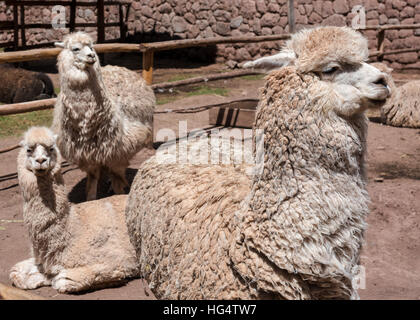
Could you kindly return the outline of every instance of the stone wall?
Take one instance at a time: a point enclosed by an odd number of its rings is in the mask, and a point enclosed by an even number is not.
[[[127,27],[129,36],[141,36],[141,39],[171,39],[204,38],[220,36],[264,35],[288,33],[287,0],[197,0],[193,1],[181,0],[133,0],[128,15]],[[295,0],[295,15],[297,29],[313,25],[324,25],[351,26],[355,14],[351,9],[360,4],[365,8],[366,25],[401,24],[409,24],[420,23],[420,0]],[[217,46],[217,62],[225,62],[232,68],[239,62],[274,53],[280,48],[281,42],[268,42],[255,44],[221,45]],[[415,30],[390,30],[385,33],[385,49],[390,50],[414,47],[420,47],[420,29]],[[395,69],[407,69],[420,68],[419,53],[403,53],[405,54],[386,55],[385,60]],[[57,40],[67,31],[53,30],[27,30],[28,44]],[[37,7],[27,13],[27,22],[41,22],[48,23],[51,19],[51,9],[44,7]],[[79,8],[77,14],[77,22],[92,22],[96,20],[95,7],[90,8]],[[0,21],[13,20],[12,10],[4,5],[4,1],[0,1]],[[107,21],[118,21],[118,6],[109,6],[105,13]],[[362,31],[368,37],[371,50],[376,50],[376,31]],[[107,40],[120,37],[118,28],[107,28]],[[12,40],[13,32],[0,34],[0,42]],[[96,37],[96,29],[87,27],[87,31]]]

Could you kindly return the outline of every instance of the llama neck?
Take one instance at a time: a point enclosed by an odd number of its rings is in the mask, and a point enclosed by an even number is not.
[[[332,111],[316,110],[319,102],[310,98],[313,93],[309,91],[314,80],[309,76],[292,74],[276,80],[276,85],[264,88],[256,116],[254,134],[259,129],[264,132],[264,160],[263,169],[253,177],[250,194],[243,219],[243,232],[247,247],[251,248],[267,258],[278,267],[291,273],[301,273],[318,279],[332,274],[350,279],[353,265],[357,264],[365,225],[364,219],[368,211],[368,196],[365,188],[363,159],[365,150],[366,123],[364,115],[356,116],[349,121],[339,117]],[[282,84],[288,87],[286,92],[281,92]],[[294,90],[293,97],[287,94]]]
[[[28,229],[34,256],[37,262],[42,264],[47,273],[52,273],[51,267],[59,264],[61,254],[67,246],[68,240],[68,235],[66,230],[66,226],[70,210],[70,206],[68,201],[63,179],[60,172],[50,173],[46,176],[38,177],[33,174],[29,171],[21,168],[19,171],[19,183],[21,187],[24,198],[24,221]]]

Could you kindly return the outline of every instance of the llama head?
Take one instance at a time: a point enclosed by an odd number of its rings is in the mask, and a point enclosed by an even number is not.
[[[45,127],[31,127],[24,135],[24,139],[20,142],[20,146],[25,149],[26,154],[25,163],[26,169],[33,172],[37,176],[43,176],[53,171],[56,167],[60,165],[60,155],[56,143],[57,135],[53,134],[52,131]]]
[[[381,107],[390,93],[386,80],[386,74],[365,62],[368,58],[368,47],[367,40],[359,33],[347,27],[319,27],[317,28],[303,30],[293,35],[279,54],[273,56],[261,58],[244,64],[244,68],[252,68],[270,71],[289,65],[294,67],[297,73],[304,74],[312,74],[319,79],[320,88],[329,88],[329,97],[334,97],[338,100],[328,103],[336,105],[337,112],[347,116],[363,111],[367,108]]]
[[[93,69],[98,69],[100,66],[98,57],[93,47],[93,40],[89,35],[83,32],[78,32],[67,35],[62,42],[56,42],[55,46],[63,48],[58,57],[58,66],[60,74],[65,74],[68,79],[73,82],[82,84],[89,79],[89,72]]]

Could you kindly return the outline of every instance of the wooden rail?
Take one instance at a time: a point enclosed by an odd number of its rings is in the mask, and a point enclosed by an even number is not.
[[[28,61],[38,60],[42,60],[54,58],[61,52],[62,48],[46,48],[44,49],[35,49],[12,52],[8,52],[0,53],[0,63],[8,63]],[[123,43],[106,43],[104,44],[98,44],[94,45],[95,50],[97,53],[116,52],[139,52],[139,44]]]
[[[152,84],[153,76],[153,58],[154,52],[192,47],[210,46],[212,45],[234,43],[253,43],[269,41],[285,40],[290,38],[290,34],[282,34],[280,35],[256,36],[227,37],[218,37],[203,39],[193,39],[175,40],[160,42],[148,43],[140,44],[140,51],[143,52],[143,77],[150,86]]]

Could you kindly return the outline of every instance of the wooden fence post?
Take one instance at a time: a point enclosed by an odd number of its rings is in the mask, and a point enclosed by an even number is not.
[[[152,85],[153,77],[153,58],[154,54],[153,50],[147,50],[143,52],[143,70],[142,74],[144,79],[148,85]]]
[[[72,0],[71,4],[70,5],[70,17],[69,26],[70,32],[73,32],[75,29],[76,11],[76,0]]]
[[[20,15],[21,33],[21,44],[22,48],[26,49],[26,43],[25,26],[25,9],[24,5],[21,5],[20,8]]]
[[[288,0],[288,17],[289,33],[291,34],[295,32],[295,23],[294,6],[294,0]]]
[[[14,25],[14,49],[17,50],[19,45],[19,29],[18,12],[18,7],[15,3],[15,5],[13,5],[13,9]]]
[[[380,29],[377,38],[377,45],[378,55],[377,57],[378,61],[383,61],[384,43],[385,35],[385,31],[384,29]]]
[[[103,43],[105,40],[105,33],[104,18],[105,20],[104,11],[104,0],[97,0],[97,37],[98,43]]]

